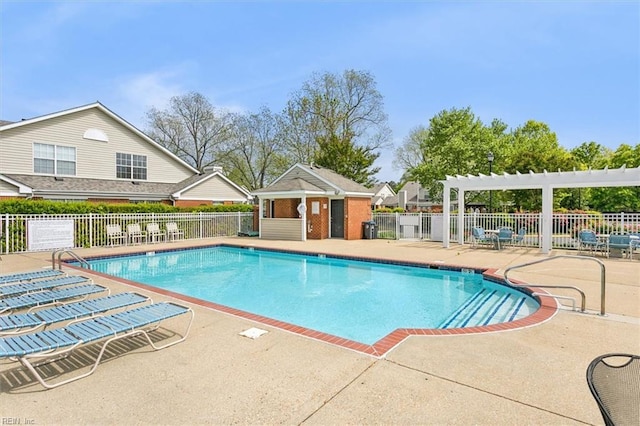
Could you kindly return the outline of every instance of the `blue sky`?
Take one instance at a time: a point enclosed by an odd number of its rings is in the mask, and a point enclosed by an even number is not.
[[[623,143],[640,144],[640,2],[634,1],[415,1],[409,2],[383,1],[179,1],[0,1],[0,119],[15,121],[99,101],[139,128],[145,131],[145,112],[152,106],[163,109],[171,97],[193,91],[203,93],[216,107],[255,113],[263,105],[279,113],[289,98],[315,72],[340,72],[351,69],[371,72],[383,97],[395,146],[399,146],[411,130],[444,109],[468,107],[486,123],[497,117],[514,129],[530,119],[546,122],[564,147],[571,148],[592,140],[614,149]],[[391,149],[379,158],[379,180],[398,180],[402,171],[393,169]]]

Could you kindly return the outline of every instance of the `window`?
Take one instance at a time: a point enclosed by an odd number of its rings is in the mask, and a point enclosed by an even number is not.
[[[140,180],[147,180],[147,157],[145,156],[132,154],[116,153],[116,174],[117,178]]]
[[[60,146],[47,144],[34,143],[34,173],[50,174],[57,175],[68,175],[72,176],[76,175],[76,149],[73,147]]]

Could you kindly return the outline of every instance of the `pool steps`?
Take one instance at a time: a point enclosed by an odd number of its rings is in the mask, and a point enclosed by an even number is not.
[[[483,326],[512,321],[519,318],[525,317],[531,313],[526,304],[526,296],[516,296],[493,289],[487,288],[483,288],[471,297],[455,312],[448,318],[440,324],[438,328],[442,329],[451,328],[458,328],[468,326],[482,325]]]

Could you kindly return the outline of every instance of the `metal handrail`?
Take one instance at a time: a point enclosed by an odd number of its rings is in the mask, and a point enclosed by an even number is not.
[[[557,288],[572,289],[578,291],[581,295],[581,311],[584,312],[586,304],[586,297],[584,292],[579,288],[572,286],[559,286],[539,285],[525,284],[527,285],[513,284],[508,278],[508,272],[512,270],[560,258],[569,258],[583,260],[591,260],[596,262],[600,265],[601,271],[601,304],[600,315],[605,315],[605,303],[606,281],[606,272],[604,263],[598,259],[592,257],[569,255],[557,255],[559,256],[550,257],[513,266],[506,269],[504,275],[505,281],[510,285],[518,287],[531,287],[531,286],[539,288]],[[548,296],[556,298],[563,298],[563,296],[557,296],[549,294]]]
[[[55,255],[58,254],[58,269],[62,270],[61,263],[61,258],[64,253],[68,254],[81,264],[81,265],[87,269],[91,269],[90,264],[86,260],[76,253],[69,249],[60,249],[52,251],[51,259],[52,265],[52,269],[56,269],[55,264]]]

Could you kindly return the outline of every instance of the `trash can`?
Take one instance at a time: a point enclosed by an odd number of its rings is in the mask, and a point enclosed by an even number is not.
[[[376,223],[373,221],[365,221],[367,222],[363,222],[363,238],[366,239],[376,239],[377,237],[377,230]]]

